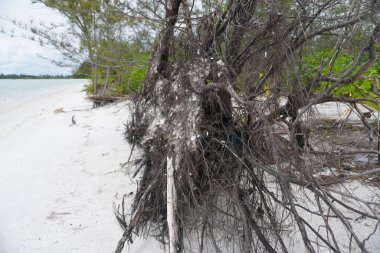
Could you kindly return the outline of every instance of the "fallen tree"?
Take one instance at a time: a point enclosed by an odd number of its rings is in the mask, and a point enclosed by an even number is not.
[[[361,252],[369,252],[366,241],[351,224],[351,220],[360,216],[370,219],[379,224],[379,203],[357,196],[351,191],[342,193],[332,186],[345,182],[345,178],[323,178],[315,174],[324,162],[326,151],[330,157],[340,159],[343,150],[323,150],[310,144],[310,130],[307,123],[316,118],[312,113],[313,106],[330,101],[340,101],[346,99],[334,96],[336,89],[354,82],[363,77],[368,69],[376,63],[376,45],[380,34],[379,3],[375,1],[293,1],[218,1],[190,3],[184,0],[155,1],[155,8],[147,8],[148,2],[139,1],[135,14],[145,18],[154,17],[163,26],[150,60],[148,72],[141,90],[134,100],[133,118],[127,127],[126,138],[142,151],[142,157],[136,174],[140,175],[138,187],[129,213],[123,208],[116,213],[124,232],[115,252],[121,252],[126,242],[132,242],[133,233],[153,235],[162,242],[169,244],[170,252],[183,252],[192,247],[201,252],[292,252],[289,230],[296,229],[296,235],[307,252],[319,252],[323,247],[332,252],[346,252],[357,249]],[[321,60],[320,67],[306,77],[302,56],[319,48],[331,48],[331,58]],[[334,60],[344,47],[356,58],[339,73],[322,73],[322,68],[334,66]],[[347,232],[346,242],[337,237],[332,222]],[[363,123],[371,134],[378,138],[378,132],[362,117]],[[358,178],[375,174],[379,171],[375,169],[354,177]],[[305,213],[319,220],[318,227],[309,219],[305,218]],[[360,113],[359,102],[346,100]],[[278,130],[279,124],[287,129],[287,135],[281,135]],[[303,191],[309,201],[302,201],[299,191]],[[361,35],[354,45],[351,41],[357,33]],[[189,238],[189,243],[185,244],[185,238]]]

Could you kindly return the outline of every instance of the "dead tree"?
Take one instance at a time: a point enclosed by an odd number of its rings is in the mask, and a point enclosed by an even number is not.
[[[315,174],[316,168],[309,162],[315,159],[322,162],[324,154],[339,156],[345,151],[308,150],[304,136],[310,134],[304,125],[306,115],[316,104],[343,99],[334,97],[334,89],[358,80],[376,61],[375,45],[380,37],[379,4],[375,1],[262,1],[258,0],[189,2],[185,0],[155,1],[153,7],[144,1],[138,1],[139,6],[133,14],[161,24],[162,28],[151,56],[148,73],[141,89],[134,101],[133,119],[127,127],[126,138],[141,150],[140,179],[129,217],[126,213],[116,213],[124,231],[115,252],[121,252],[126,242],[132,242],[132,233],[153,234],[163,242],[169,244],[170,252],[185,252],[187,247],[195,247],[201,252],[221,251],[225,247],[227,252],[291,252],[292,247],[286,237],[287,229],[295,228],[306,252],[318,252],[322,246],[333,252],[342,252],[346,244],[337,239],[331,223],[336,223],[348,232],[349,249],[356,247],[362,252],[369,252],[365,241],[350,224],[350,218],[341,209],[350,211],[354,217],[361,216],[379,222],[378,203],[360,198],[351,192],[343,194],[332,187],[351,178],[332,177],[325,180]],[[303,78],[303,54],[318,48],[331,47],[350,47],[357,56],[344,73],[327,75],[317,70],[311,78]],[[349,41],[353,34],[365,26],[365,31],[355,51]],[[274,129],[278,121],[289,127],[289,138],[279,135]],[[319,218],[322,225],[316,229],[312,222],[304,217],[305,213]],[[310,201],[300,202],[299,190],[307,194]],[[265,82],[269,82],[270,96],[264,97]],[[352,205],[339,200],[342,195],[347,197]],[[321,89],[314,89],[323,82],[330,84]],[[189,246],[184,243],[184,238],[190,238]],[[378,171],[373,169],[364,175],[370,175]]]

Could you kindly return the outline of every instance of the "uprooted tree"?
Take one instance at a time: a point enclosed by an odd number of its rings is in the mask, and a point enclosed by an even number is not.
[[[315,105],[330,101],[346,102],[357,112],[372,138],[378,137],[378,131],[368,122],[367,115],[358,104],[377,103],[377,74],[372,71],[370,77],[368,71],[377,62],[376,47],[380,33],[380,5],[377,0],[275,1],[245,0],[200,1],[174,0],[147,2],[141,0],[129,8],[135,10],[134,15],[156,21],[161,27],[149,64],[149,69],[141,90],[134,100],[133,118],[127,128],[126,137],[135,146],[139,148],[142,158],[138,167],[140,178],[129,215],[120,209],[116,216],[125,230],[115,252],[121,252],[125,243],[132,243],[133,234],[150,234],[169,246],[170,252],[183,252],[191,249],[200,252],[293,252],[294,244],[303,252],[320,252],[321,248],[333,252],[346,252],[350,251],[369,252],[366,241],[351,223],[356,217],[367,218],[379,225],[379,203],[356,195],[350,191],[344,192],[334,187],[350,179],[378,173],[378,168],[359,174],[324,178],[315,174],[327,160],[339,160],[346,155],[358,153],[379,154],[376,150],[329,149],[312,143],[313,136],[308,126],[318,117],[312,112]],[[372,97],[351,97],[336,92],[364,78],[371,80]],[[320,58],[317,68],[311,68],[304,59],[309,55],[322,50],[330,52],[326,58]],[[352,56],[341,70],[334,72],[334,66],[340,54]],[[279,133],[278,127],[288,128],[286,136]],[[337,228],[343,229],[345,237],[337,236]]]

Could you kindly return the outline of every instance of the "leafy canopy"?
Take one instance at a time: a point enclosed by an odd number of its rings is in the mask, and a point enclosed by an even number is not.
[[[351,54],[343,49],[339,52],[331,49],[323,49],[325,50],[320,50],[308,55],[303,59],[304,63],[304,67],[303,76],[306,82],[312,82],[312,78],[315,77],[316,72],[322,76],[329,75],[337,78],[347,71],[351,65],[355,60],[355,54]],[[345,84],[336,88],[332,91],[332,96],[339,98],[345,98],[354,100],[357,99],[380,99],[373,91],[373,77],[377,78],[377,84],[379,84],[380,74],[380,59],[378,58],[375,64],[366,71],[360,79],[352,83]],[[318,92],[332,85],[332,82],[324,81],[314,88],[314,92]],[[364,101],[362,102],[375,110],[379,110],[378,104],[371,101]],[[380,42],[376,46],[376,51],[380,54]]]

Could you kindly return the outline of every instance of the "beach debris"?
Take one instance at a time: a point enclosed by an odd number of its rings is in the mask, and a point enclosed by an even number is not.
[[[76,125],[75,115],[73,115],[71,120],[72,122],[72,124],[70,126]]]
[[[347,163],[345,162],[341,164],[342,169],[346,171],[351,171],[355,169],[356,167],[356,166],[350,163]]]
[[[58,108],[54,110],[54,114],[64,113],[65,112],[63,108],[64,107],[59,107],[61,108]]]

